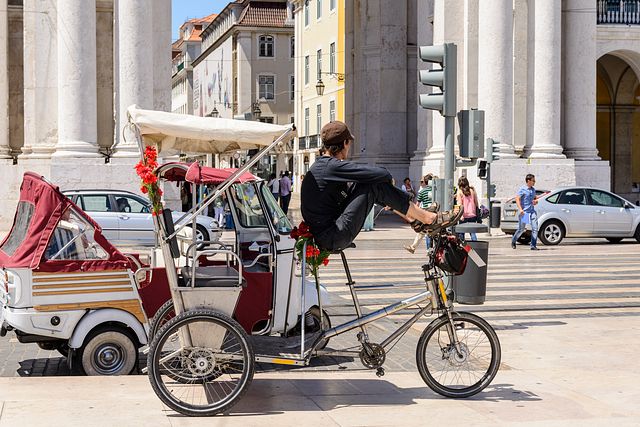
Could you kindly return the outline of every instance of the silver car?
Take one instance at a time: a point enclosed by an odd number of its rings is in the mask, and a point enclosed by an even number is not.
[[[542,196],[536,208],[538,216],[539,231],[538,238],[546,245],[557,245],[566,237],[602,237],[613,243],[618,243],[625,238],[634,238],[640,243],[640,207],[634,205],[623,198],[610,192],[598,189],[586,187],[570,187],[557,189]],[[515,215],[517,229],[517,214],[516,217]]]
[[[116,245],[153,246],[155,242],[155,233],[151,211],[150,202],[142,196],[130,192],[117,190],[71,190],[62,192],[87,213],[99,224],[103,231],[103,235],[112,243]],[[197,219],[196,232],[198,240],[213,240],[219,236],[221,231],[217,222],[211,217],[200,215]],[[173,212],[172,215],[175,223],[184,215],[180,212]]]

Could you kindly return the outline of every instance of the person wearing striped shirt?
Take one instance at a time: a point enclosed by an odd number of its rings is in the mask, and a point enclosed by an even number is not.
[[[416,204],[421,208],[427,210],[430,208],[433,209],[433,187],[429,184],[433,178],[433,174],[427,174],[420,180],[420,189],[417,195]],[[427,250],[431,245],[430,238],[424,233],[417,233],[412,244],[404,246],[404,249],[413,254],[424,237]]]

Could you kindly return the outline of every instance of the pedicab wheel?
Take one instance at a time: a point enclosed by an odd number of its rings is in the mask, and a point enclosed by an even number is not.
[[[78,360],[85,374],[89,376],[104,376],[127,375],[131,373],[137,364],[138,352],[136,341],[129,333],[122,329],[109,326],[106,326],[95,330],[88,335],[78,355]]]
[[[175,317],[175,311],[173,301],[171,298],[158,309],[153,317],[150,322],[149,335],[149,341],[152,341],[155,336],[164,324],[165,324],[170,320]]]
[[[477,394],[490,384],[499,369],[501,357],[501,350],[499,340],[493,328],[483,319],[470,313],[461,312],[452,314],[457,336],[460,343],[460,351],[456,350],[450,332],[450,323],[446,313],[430,323],[423,332],[418,342],[416,356],[418,370],[423,379],[432,390],[444,396],[454,398],[464,398]]]
[[[188,416],[210,416],[227,411],[244,395],[253,378],[255,367],[254,353],[248,342],[246,334],[240,325],[228,316],[212,310],[201,309],[188,311],[173,318],[162,327],[151,343],[148,355],[148,375],[153,390],[163,403],[175,411]],[[192,346],[183,345],[184,337],[190,337]]]

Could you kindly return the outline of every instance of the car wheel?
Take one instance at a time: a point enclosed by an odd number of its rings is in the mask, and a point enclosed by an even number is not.
[[[205,227],[199,224],[196,224],[196,240],[199,241],[208,241],[210,240],[208,231],[207,231]],[[199,250],[203,249],[204,245],[198,245],[197,249]],[[190,228],[192,228],[192,225],[189,225]]]
[[[558,245],[562,241],[564,237],[565,232],[564,227],[559,221],[552,220],[543,224],[539,232],[539,236],[542,243],[548,246]]]
[[[615,244],[619,243],[624,239],[622,238],[612,238],[608,237],[605,239],[611,243]]]
[[[637,242],[640,243],[640,225],[637,226],[634,236]]]

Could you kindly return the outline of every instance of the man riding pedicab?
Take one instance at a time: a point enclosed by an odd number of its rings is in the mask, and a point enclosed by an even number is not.
[[[408,220],[414,231],[429,233],[456,223],[462,212],[437,212],[437,208],[429,210],[421,209],[411,202],[411,195],[394,186],[391,175],[386,168],[363,165],[348,161],[349,153],[354,138],[345,123],[333,120],[321,129],[321,137],[325,151],[324,155],[315,161],[306,175],[301,187],[301,210],[305,223],[309,226],[317,244],[323,249],[334,251],[345,249],[350,245],[362,228],[367,215],[375,203],[384,206],[388,206],[397,214]]]

